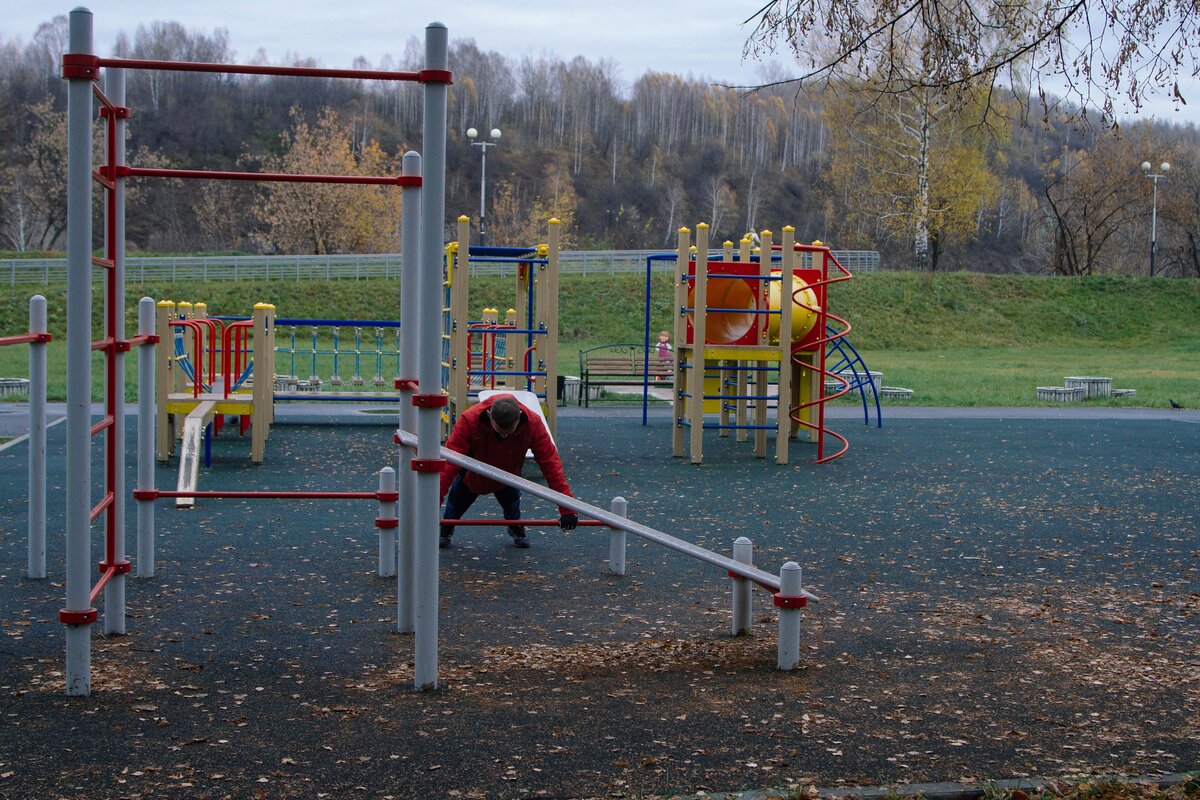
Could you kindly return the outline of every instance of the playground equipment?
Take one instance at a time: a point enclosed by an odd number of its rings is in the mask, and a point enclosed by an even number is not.
[[[251,430],[251,461],[262,464],[270,425],[274,418],[274,348],[275,306],[268,304],[255,304],[252,319],[231,321],[208,316],[205,303],[160,301],[157,305],[156,332],[159,341],[172,346],[158,348],[155,393],[157,413],[156,459],[167,462],[178,438],[181,442],[178,488],[182,492],[196,489],[202,441],[205,464],[209,463],[211,439],[222,428],[225,415],[238,415],[241,433]],[[193,507],[194,495],[176,498],[176,507]]]
[[[0,337],[0,346],[29,345],[29,432],[28,491],[27,574],[30,579],[46,578],[46,390],[47,368],[46,344],[53,339],[47,330],[47,313],[45,296],[33,295],[29,302],[29,331],[25,334]]]
[[[379,387],[394,385],[394,379],[385,378],[385,371],[394,376],[399,374],[401,322],[380,320],[278,318],[275,327],[275,335],[287,344],[275,343],[274,348],[278,361],[286,360],[288,375],[276,375],[276,400],[367,401],[376,400],[397,401],[397,391],[318,391],[323,385],[360,387],[367,385],[369,379],[362,377],[366,367],[374,368],[369,384]],[[343,347],[342,328],[350,328],[352,335],[351,348]],[[297,335],[305,327],[309,333],[309,344],[306,349],[299,344],[303,337]],[[347,379],[342,376],[343,365],[350,362],[354,373]],[[308,359],[308,378],[301,379],[301,368]],[[322,375],[320,363],[330,364],[330,374]],[[321,344],[321,334],[328,330],[327,344]]]
[[[456,416],[477,400],[480,390],[499,389],[530,391],[540,398],[551,435],[556,434],[557,412],[558,264],[562,222],[553,218],[548,221],[548,243],[529,248],[469,246],[469,217],[458,217],[457,240],[447,246],[445,256],[445,296],[443,331],[443,379],[449,395],[448,424],[452,426]],[[514,300],[501,323],[498,308],[484,308],[479,319],[469,318],[469,263],[508,263],[517,265]]]
[[[92,13],[79,7],[69,14],[68,49],[62,60],[62,76],[67,82],[68,105],[67,230],[67,466],[65,483],[66,607],[58,614],[66,633],[65,689],[68,695],[90,694],[90,629],[100,616],[93,604],[104,594],[105,633],[125,633],[125,576],[131,569],[124,552],[125,455],[124,446],[124,352],[139,347],[138,490],[138,575],[153,575],[154,501],[165,494],[154,490],[155,431],[153,347],[156,343],[154,303],[146,297],[139,305],[139,335],[126,338],[124,314],[125,181],[131,177],[384,185],[404,187],[406,208],[420,211],[405,215],[405,265],[414,267],[414,275],[434,272],[441,256],[444,201],[446,106],[451,73],[447,68],[447,30],[437,22],[426,27],[426,68],[419,71],[372,71],[103,58],[94,54]],[[405,81],[420,83],[424,97],[424,178],[418,153],[404,155],[405,174],[397,176],[337,176],[139,168],[125,165],[126,122],[132,113],[125,105],[125,69]],[[435,684],[427,665],[436,665],[436,604],[418,610],[417,680]],[[439,392],[412,396],[421,406],[421,456],[437,450],[439,406],[420,399],[442,397]],[[94,425],[91,418],[91,351],[103,352],[106,376],[104,417]],[[103,499],[93,507],[91,497],[91,437],[101,431],[106,435]],[[104,269],[105,333],[101,341],[91,341],[93,265]],[[437,465],[419,473],[416,493],[431,529],[436,528]],[[104,258],[92,258],[93,181],[104,191]],[[99,582],[92,586],[91,523],[102,515],[105,519],[105,550]],[[437,387],[437,314],[428,313],[433,349],[423,354],[422,387]],[[93,170],[92,147],[95,100],[105,126],[104,163]],[[430,544],[431,555],[423,555],[420,582],[436,581],[436,544]],[[430,281],[421,306],[437,309],[439,287]],[[192,394],[202,389],[205,376],[198,361]],[[194,320],[193,346],[207,324]],[[416,359],[405,366],[418,373]],[[418,261],[428,266],[416,271]]]
[[[826,367],[826,344],[840,341],[850,329],[848,322],[827,312],[827,285],[852,277],[822,244],[800,245],[794,241],[794,227],[784,227],[781,245],[774,247],[770,230],[761,232],[761,247],[756,257],[749,237],[743,239],[735,258],[732,242],[726,242],[722,259],[709,259],[708,225],[699,223],[693,255],[690,229],[680,228],[676,261],[675,384],[673,455],[684,456],[686,429],[690,429],[687,446],[692,463],[702,463],[703,429],[718,429],[723,437],[735,429],[741,442],[753,431],[755,455],[766,457],[768,432],[775,432],[775,463],[788,463],[788,444],[802,426],[809,431],[809,440],[818,443],[817,464],[842,456],[848,447],[847,440],[824,425],[824,403],[849,391],[851,382]],[[828,433],[844,445],[836,454],[824,455],[824,438]],[[826,376],[841,384],[840,390],[826,397],[823,384]],[[768,404],[776,398],[778,409],[774,423],[768,422]],[[830,263],[843,275],[829,278]],[[705,422],[705,414],[718,414],[716,422]],[[772,373],[778,390],[770,392]],[[835,320],[841,328],[831,328],[829,319]]]

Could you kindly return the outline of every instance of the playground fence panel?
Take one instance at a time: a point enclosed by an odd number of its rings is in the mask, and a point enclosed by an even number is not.
[[[345,254],[341,255],[233,256],[184,256],[130,257],[125,260],[127,281],[138,282],[355,280],[373,278],[399,279],[401,270],[400,254]],[[645,272],[647,256],[665,252],[661,250],[626,250],[622,251],[565,251],[560,254],[560,274],[605,275]],[[11,286],[19,284],[65,284],[67,271],[65,258],[0,259],[0,280]],[[837,260],[855,273],[876,271],[881,269],[878,251],[834,251]],[[515,274],[516,264],[480,263],[471,265],[472,274],[510,276]],[[674,268],[672,261],[652,262],[652,271],[670,273]]]

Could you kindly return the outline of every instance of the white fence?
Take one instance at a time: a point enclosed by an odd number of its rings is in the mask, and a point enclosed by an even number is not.
[[[400,254],[367,254],[361,255],[286,256],[230,256],[130,257],[126,259],[126,279],[133,283],[216,281],[350,280],[370,278],[400,278]],[[564,251],[560,257],[560,269],[563,274],[599,274],[640,273],[645,270],[648,256],[666,254],[666,250],[627,250],[623,251]],[[66,282],[66,260],[62,258],[43,259],[0,259],[0,282],[10,284],[60,284]],[[835,251],[834,255],[850,272],[871,272],[880,268],[879,252],[874,251]],[[514,274],[515,265],[489,263],[472,265],[472,274]],[[650,261],[653,272],[670,272],[674,268],[671,260]],[[95,276],[98,281],[103,271],[95,270]]]

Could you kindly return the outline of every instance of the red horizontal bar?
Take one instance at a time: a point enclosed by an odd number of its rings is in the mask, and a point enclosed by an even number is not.
[[[114,421],[113,415],[108,415],[91,427],[90,435],[94,435],[99,432],[113,425]]]
[[[236,74],[363,79],[419,82],[422,78],[421,73],[416,71],[355,70],[261,65],[248,65],[195,62],[180,62],[159,60],[100,58],[97,63],[102,67],[230,74]]]
[[[0,337],[0,346],[24,344],[29,343],[45,343],[52,340],[51,334],[46,333],[32,333],[5,337]]]
[[[128,167],[118,171],[118,175],[127,175],[133,177],[157,177],[177,179],[239,180],[248,181],[310,183],[325,183],[359,185],[421,186],[421,176],[349,176],[276,173],[188,170]]]
[[[114,339],[110,337],[92,342],[91,346],[91,350],[96,351],[102,351],[111,348],[114,344]]]
[[[104,258],[93,256],[91,260],[93,265],[109,269],[115,268],[115,261],[112,259]]]
[[[107,189],[111,190],[115,190],[116,186],[114,181],[109,178],[100,170],[97,170],[92,172],[93,179],[95,182],[100,184]]]
[[[220,498],[243,499],[318,499],[379,500],[379,494],[375,492],[311,492],[289,491],[196,491],[140,490],[135,493],[135,499],[147,500],[161,498]]]
[[[135,336],[128,340],[127,344],[131,347],[146,345],[158,344],[160,340],[159,336],[155,334],[143,334]]]
[[[464,519],[458,520],[442,519],[440,524],[459,526],[507,526],[518,525],[528,527],[559,527],[559,519],[532,519],[510,520],[484,519]],[[611,527],[598,520],[580,520],[577,524],[581,527],[587,526],[592,527]]]
[[[96,507],[92,509],[90,516],[90,520],[93,521],[109,506],[114,502],[114,493],[110,491],[105,494],[104,498]]]

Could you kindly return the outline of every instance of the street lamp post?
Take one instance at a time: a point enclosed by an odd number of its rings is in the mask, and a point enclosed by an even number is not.
[[[1160,178],[1165,178],[1170,169],[1170,163],[1162,162],[1159,168],[1162,172],[1154,172],[1152,164],[1148,160],[1140,165],[1148,178],[1152,179],[1153,183],[1152,218],[1152,225],[1150,255],[1150,276],[1154,278],[1155,272],[1156,242],[1156,227],[1157,183]]]
[[[496,146],[499,141],[474,141],[480,133],[473,126],[466,131],[467,137],[472,140],[472,146],[481,148],[481,180],[479,233],[481,246],[485,244],[486,231],[485,227],[486,205],[486,156],[488,148]],[[493,128],[490,132],[490,140],[500,140],[502,133],[499,128]]]

